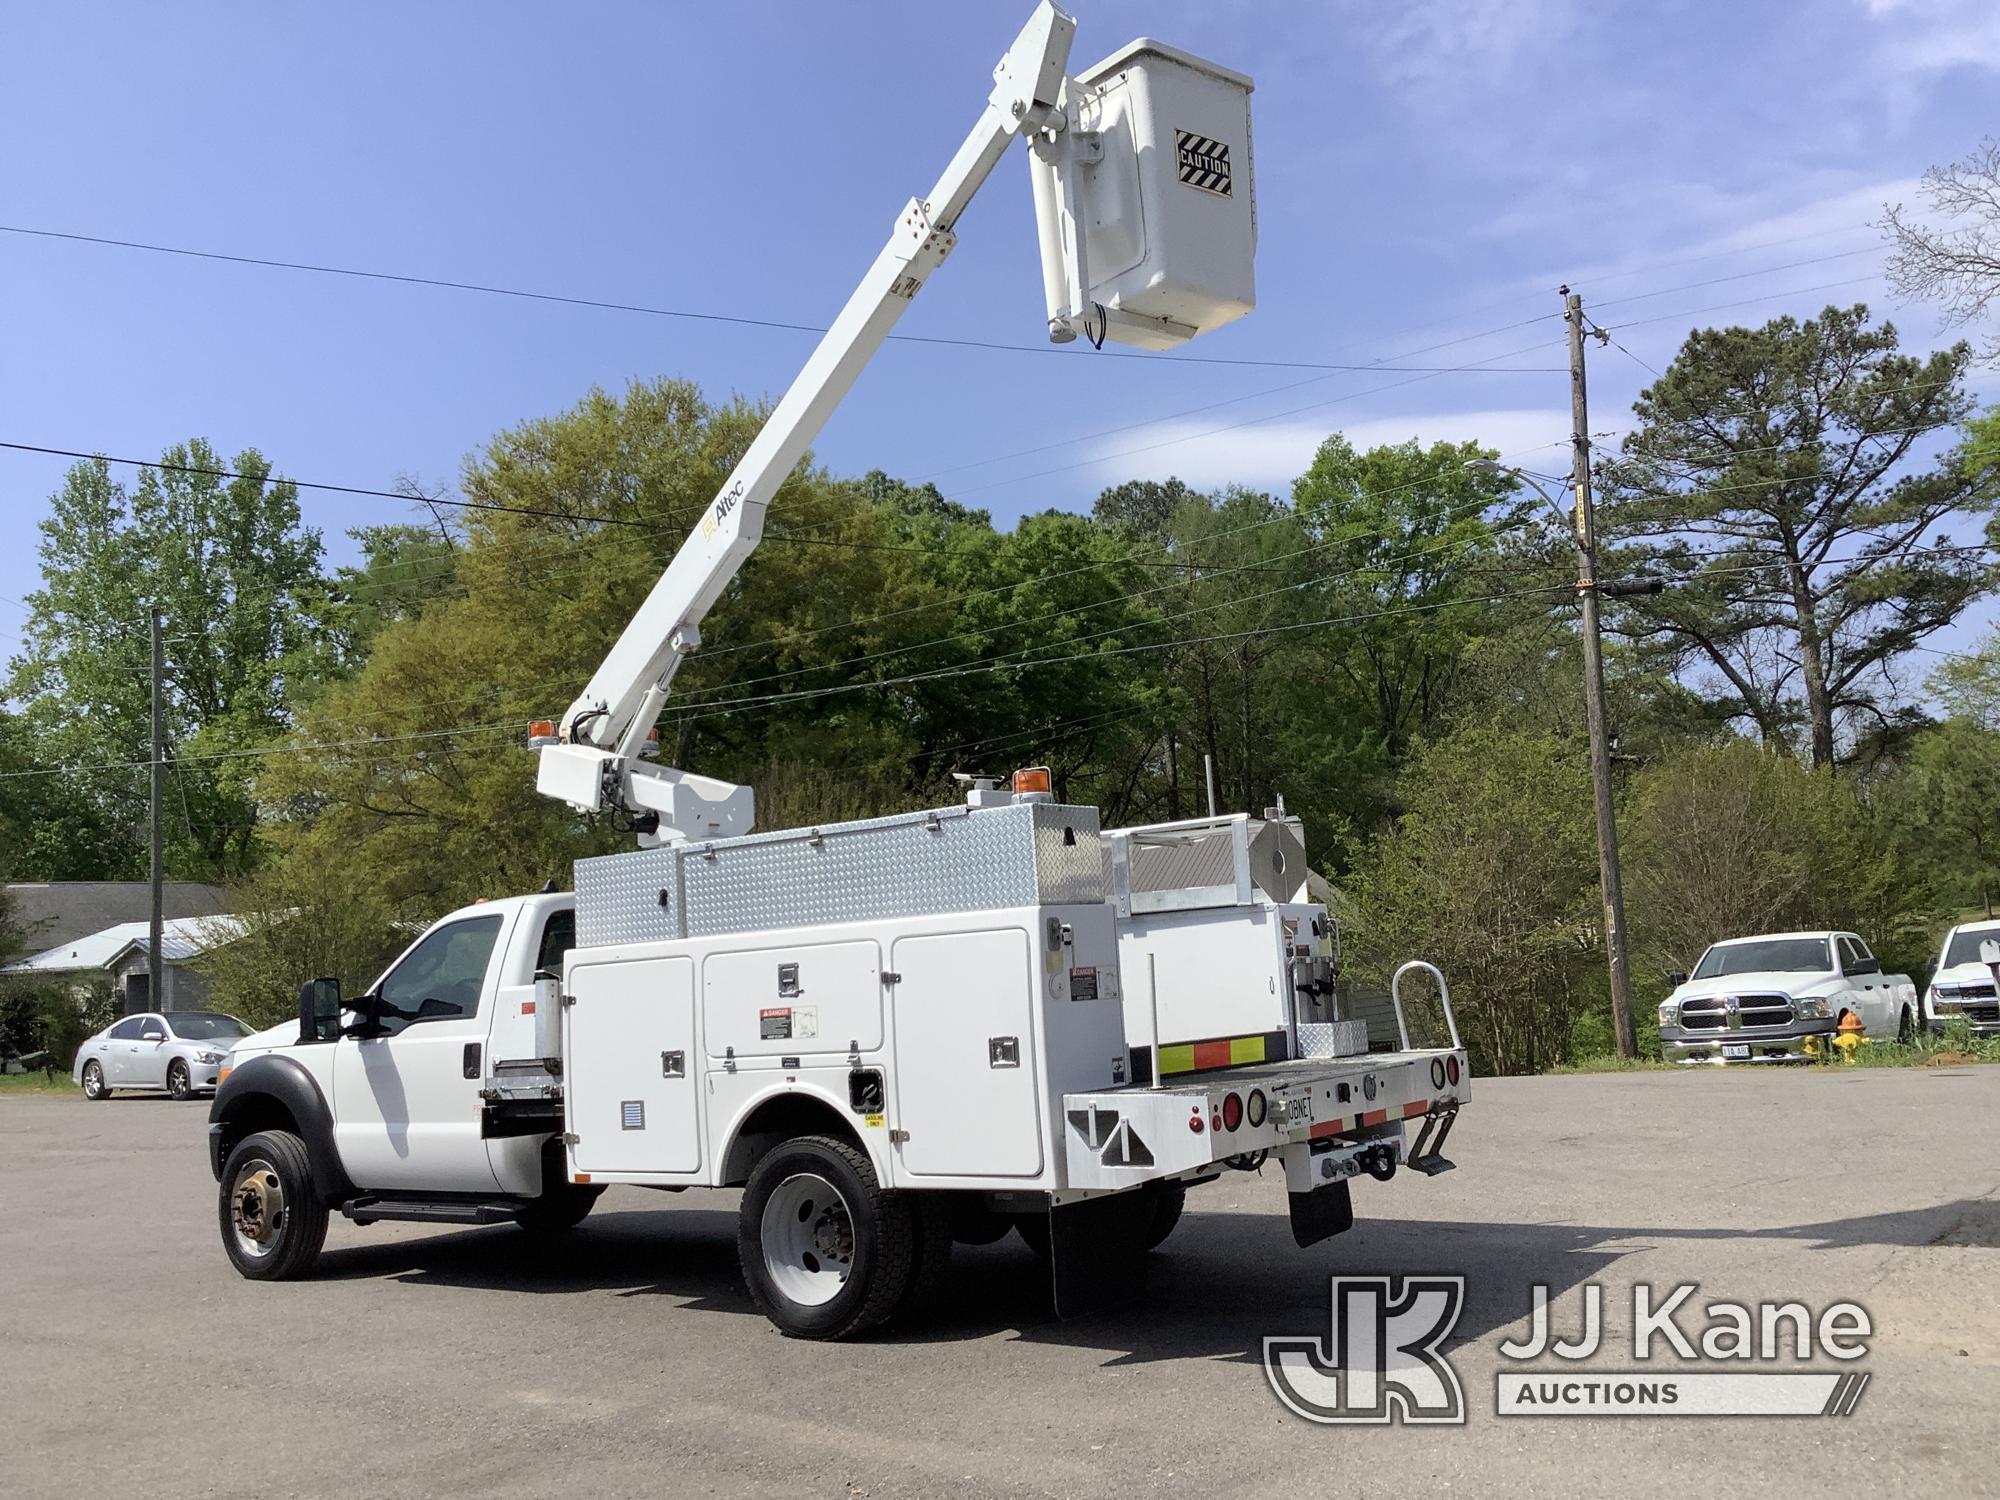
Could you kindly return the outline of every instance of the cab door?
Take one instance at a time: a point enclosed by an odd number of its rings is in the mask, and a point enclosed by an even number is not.
[[[138,1041],[132,1045],[127,1083],[132,1086],[164,1088],[169,1058],[169,1035],[161,1016],[149,1014],[142,1018]]]
[[[344,1168],[357,1187],[374,1190],[492,1192],[498,1185],[481,1131],[481,1111],[490,973],[498,959],[504,916],[496,913],[452,920],[431,930],[400,958],[375,989],[382,1010],[381,1035],[337,1039],[333,1069],[335,1141]]]

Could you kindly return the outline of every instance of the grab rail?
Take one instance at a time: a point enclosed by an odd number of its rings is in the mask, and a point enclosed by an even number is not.
[[[1426,961],[1413,960],[1404,963],[1394,971],[1391,982],[1391,998],[1397,1021],[1401,1051],[1410,1050],[1406,1019],[1400,995],[1400,983],[1404,976],[1412,970],[1423,970],[1433,977],[1437,985],[1452,1046],[1456,1050],[1464,1050],[1444,975],[1438,967]]]

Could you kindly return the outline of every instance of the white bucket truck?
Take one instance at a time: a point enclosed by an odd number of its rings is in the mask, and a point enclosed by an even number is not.
[[[840,1338],[879,1323],[935,1285],[954,1241],[986,1242],[1014,1229],[1053,1261],[1058,1307],[1073,1307],[1171,1232],[1188,1185],[1277,1158],[1301,1246],[1351,1225],[1350,1178],[1447,1169],[1441,1148],[1470,1081],[1445,997],[1446,1046],[1413,1050],[1401,1017],[1383,1052],[1332,1007],[1335,937],[1324,907],[1307,900],[1299,827],[1280,811],[1105,833],[1094,808],[1055,803],[1045,771],[974,783],[963,805],[824,827],[755,833],[750,790],[648,762],[646,742],[705,615],[760,539],[769,498],[954,240],[956,218],[1015,138],[1030,144],[1051,337],[1168,348],[1250,310],[1255,234],[1247,78],[1145,40],[1070,78],[1071,20],[1045,2],[999,64],[986,109],[934,189],[903,208],[888,244],[596,675],[559,723],[536,725],[540,789],[583,811],[629,819],[642,848],[577,863],[574,890],[481,903],[435,923],[359,998],[322,979],[303,987],[299,1020],[239,1045],[210,1112],[221,1238],[236,1269],[256,1279],[304,1275],[319,1254],[329,1217],[571,1228],[607,1185],[742,1187],[741,1263],[753,1297],[785,1333]]]

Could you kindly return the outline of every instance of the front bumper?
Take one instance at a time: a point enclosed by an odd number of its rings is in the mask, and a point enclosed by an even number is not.
[[[1663,1058],[1683,1065],[1798,1062],[1811,1061],[1815,1053],[1807,1048],[1808,1039],[1817,1039],[1816,1048],[1822,1053],[1836,1030],[1836,1021],[1832,1018],[1796,1021],[1784,1026],[1733,1029],[1663,1026],[1660,1035]]]
[[[1990,1004],[1984,1007],[1971,1007],[1976,1013],[1965,1017],[1974,1036],[2000,1036],[2000,1019],[1988,1020],[1982,1018],[1983,1013],[1991,1013],[1993,1008]],[[1925,1024],[1932,1034],[1941,1035],[1952,1020],[1959,1019],[1962,1013],[1955,1009],[1939,1008],[1928,1016]]]

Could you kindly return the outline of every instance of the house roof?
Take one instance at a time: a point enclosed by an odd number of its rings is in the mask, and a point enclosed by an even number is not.
[[[31,952],[55,948],[120,924],[146,921],[150,911],[150,890],[146,881],[57,881],[53,882],[8,882],[5,887],[13,921]],[[167,881],[163,887],[163,914],[170,919],[218,915],[229,910],[229,894],[219,885],[188,881]]]
[[[111,969],[129,950],[148,951],[149,922],[141,921],[120,923],[45,950],[5,967],[5,973],[57,973],[93,969]],[[163,922],[161,952],[165,962],[175,963],[197,958],[242,936],[246,928],[242,919],[232,915],[180,917]]]

